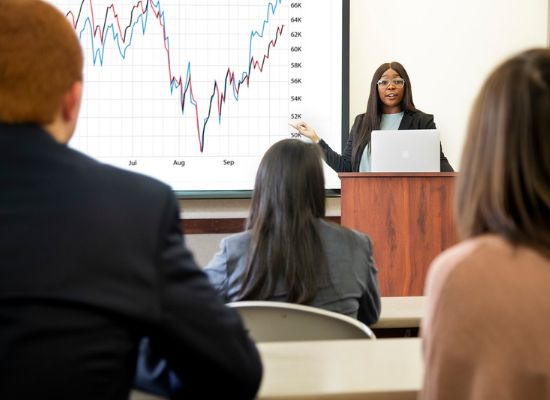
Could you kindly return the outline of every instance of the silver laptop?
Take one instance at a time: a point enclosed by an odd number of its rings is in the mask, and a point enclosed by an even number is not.
[[[432,129],[427,130],[374,130],[371,134],[371,172],[440,172],[440,138],[439,131]]]

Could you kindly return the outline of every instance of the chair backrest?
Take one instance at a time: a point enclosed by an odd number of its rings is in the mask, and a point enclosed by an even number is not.
[[[375,335],[366,325],[348,316],[314,307],[289,303],[269,301],[240,301],[227,304],[238,311],[243,320],[244,324],[253,340],[257,342],[323,340],[354,339],[374,339]]]

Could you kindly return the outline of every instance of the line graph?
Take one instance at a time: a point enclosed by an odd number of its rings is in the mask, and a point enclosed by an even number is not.
[[[80,120],[71,146],[108,163],[154,176],[169,183],[177,190],[217,190],[250,189],[259,160],[267,148],[276,141],[292,136],[288,123],[295,119],[310,119],[321,111],[320,124],[327,122],[337,139],[331,142],[338,146],[341,114],[339,78],[326,80],[328,75],[341,76],[340,58],[334,59],[333,46],[340,55],[340,32],[333,26],[341,26],[341,3],[329,0],[311,0],[295,2],[287,0],[201,0],[52,0],[72,25],[81,42],[85,59],[85,88]],[[320,43],[331,51],[325,54],[316,50]],[[316,81],[317,77],[323,79],[322,87]]]
[[[125,59],[126,53],[132,43],[134,29],[141,21],[141,31],[145,33],[151,11],[161,27],[164,36],[163,45],[166,52],[167,68],[171,93],[178,89],[182,113],[186,112],[186,100],[189,95],[189,103],[195,108],[195,114],[199,148],[202,154],[204,148],[206,127],[212,112],[212,105],[215,99],[218,118],[221,123],[222,107],[226,101],[228,85],[231,89],[234,97],[238,102],[241,85],[246,82],[248,87],[252,70],[262,72],[266,61],[269,57],[271,48],[276,46],[278,38],[283,34],[284,25],[277,26],[275,38],[270,40],[266,52],[260,61],[255,59],[252,53],[252,42],[255,37],[263,38],[266,26],[270,21],[270,16],[274,15],[282,0],[277,0],[268,3],[266,17],[263,22],[260,30],[250,32],[249,56],[248,69],[242,72],[240,79],[235,78],[235,72],[228,67],[225,77],[221,86],[215,79],[212,94],[209,102],[207,115],[204,119],[201,128],[199,120],[199,105],[194,95],[191,68],[191,62],[188,62],[185,77],[173,75],[170,53],[169,39],[166,33],[164,13],[161,8],[160,1],[155,2],[151,0],[139,1],[131,7],[130,22],[123,30],[114,4],[110,4],[106,10],[102,25],[96,24],[93,4],[92,0],[82,0],[78,12],[68,11],[66,15],[71,20],[73,27],[78,33],[81,40],[88,29],[91,37],[93,65],[99,63],[103,66],[106,39],[110,30],[112,36],[112,40],[116,43],[121,57]],[[79,24],[85,3],[89,5],[90,16],[86,17],[81,28]],[[109,13],[112,13],[114,22],[107,24]],[[136,10],[140,14],[134,18]],[[97,38],[99,42],[99,47],[96,42]]]

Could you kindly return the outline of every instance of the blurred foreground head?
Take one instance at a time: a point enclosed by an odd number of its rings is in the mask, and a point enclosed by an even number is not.
[[[531,246],[548,253],[550,248],[550,49],[533,49],[521,53],[498,66],[487,78],[473,107],[461,163],[461,173],[458,179],[456,201],[457,224],[462,239],[486,233],[494,233],[504,236],[513,243]]]

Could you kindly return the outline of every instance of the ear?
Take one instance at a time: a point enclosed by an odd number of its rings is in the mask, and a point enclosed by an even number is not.
[[[75,81],[68,90],[63,97],[62,103],[61,114],[64,122],[70,125],[76,125],[76,120],[77,122],[82,96],[83,86],[82,81]]]

